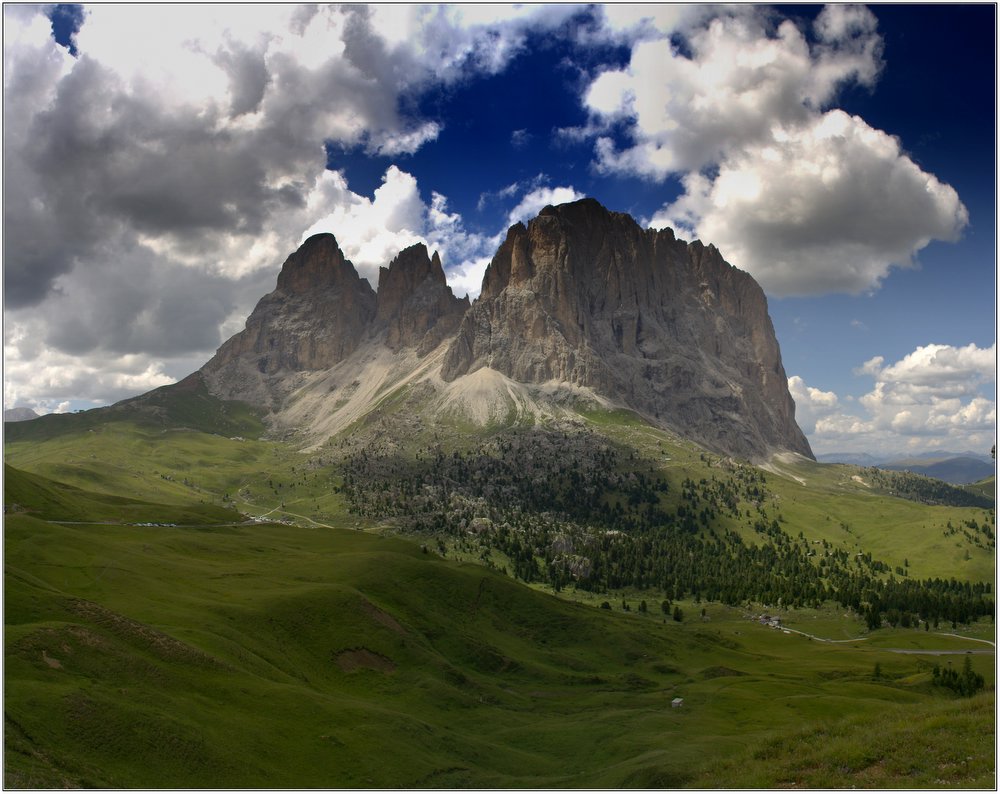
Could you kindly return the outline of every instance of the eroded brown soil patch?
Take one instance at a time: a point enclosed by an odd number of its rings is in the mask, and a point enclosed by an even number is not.
[[[349,672],[362,668],[388,673],[393,672],[396,668],[396,664],[386,657],[365,648],[343,650],[335,655],[335,661],[342,671]]]

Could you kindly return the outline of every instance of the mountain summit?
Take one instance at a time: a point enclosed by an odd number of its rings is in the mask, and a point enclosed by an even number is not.
[[[268,421],[276,431],[299,432],[316,444],[370,412],[389,394],[406,385],[419,395],[411,408],[432,414],[461,412],[484,424],[510,413],[555,414],[582,400],[631,409],[653,423],[717,452],[760,461],[784,450],[813,456],[796,420],[764,293],[749,275],[728,264],[714,246],[678,240],[670,229],[643,229],[628,215],[609,211],[592,198],[542,210],[529,224],[514,224],[486,270],[480,296],[474,303],[456,298],[446,283],[440,258],[420,243],[401,252],[379,274],[377,293],[355,270],[330,234],[312,236],[283,263],[275,291],[262,298],[248,319],[246,329],[228,340],[200,371],[210,391],[223,398],[243,400],[270,411]]]

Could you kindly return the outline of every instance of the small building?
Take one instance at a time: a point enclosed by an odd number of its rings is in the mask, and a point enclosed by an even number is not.
[[[683,706],[683,698],[677,697],[671,701],[671,707],[676,708]]]

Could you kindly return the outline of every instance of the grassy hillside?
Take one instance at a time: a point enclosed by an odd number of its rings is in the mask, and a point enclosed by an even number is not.
[[[965,489],[975,494],[995,501],[996,493],[996,476],[991,476],[986,478],[964,486]]]
[[[540,594],[476,565],[444,560],[410,542],[350,531],[263,525],[208,529],[56,525],[21,515],[8,517],[5,553],[6,785],[13,787],[95,786],[100,787],[665,787],[698,785],[719,760],[754,746],[767,753],[777,735],[795,735],[806,726],[833,721],[838,731],[856,738],[890,706],[930,720],[958,702],[929,686],[929,656],[901,655],[863,644],[827,645],[764,627],[739,611],[711,607],[708,622],[596,609]],[[975,723],[980,732],[963,740],[979,758],[993,740],[985,710]],[[989,676],[993,657],[974,657],[976,667]],[[933,647],[935,639],[913,631],[916,640]],[[987,781],[989,771],[978,765],[975,781]],[[872,678],[874,664],[881,663],[884,678]]]
[[[875,578],[947,577],[992,585],[995,545],[992,509],[925,503],[890,495],[865,478],[865,469],[788,458],[763,471],[714,456],[621,412],[592,411],[575,422],[529,427],[422,426],[415,417],[386,410],[308,454],[259,436],[251,418],[206,397],[196,381],[108,419],[82,414],[7,435],[4,503],[12,507],[5,524],[5,784],[11,787],[713,787],[778,786],[993,787],[993,622],[868,630],[862,617],[833,603],[711,602],[692,590],[664,592],[656,579],[604,589],[576,576],[585,548],[637,542],[635,550],[609,558],[622,582],[647,559],[669,560],[671,537],[682,537],[692,552],[746,548],[762,579],[779,568],[767,555],[770,543],[797,566],[840,555],[855,574],[880,561]],[[934,664],[960,664],[967,657],[988,688],[970,701],[931,683]],[[624,517],[652,521],[651,547],[613,528]],[[510,529],[491,523],[489,509],[503,510]],[[265,517],[273,523],[238,524],[239,513]],[[240,415],[244,433],[214,423]],[[490,546],[498,527],[518,542]],[[760,623],[762,612],[782,618],[780,630]],[[454,523],[414,528],[414,516]],[[554,598],[550,561],[563,565]]]
[[[26,473],[5,463],[4,468],[4,513],[25,513],[35,517],[66,522],[103,522],[127,523],[150,522],[188,524],[231,523],[241,519],[236,510],[210,505],[168,505],[136,500],[121,496],[88,491],[37,475]]]
[[[257,412],[248,405],[237,401],[224,401],[210,395],[199,373],[194,373],[177,383],[158,388],[140,396],[121,401],[112,406],[69,414],[49,414],[30,421],[4,423],[5,442],[40,442],[101,428],[109,423],[129,422],[147,429],[187,429],[215,435],[258,438],[265,429]]]

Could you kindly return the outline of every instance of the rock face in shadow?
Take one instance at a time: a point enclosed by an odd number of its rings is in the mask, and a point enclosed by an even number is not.
[[[376,295],[368,281],[360,277],[352,264],[346,260],[332,234],[321,234],[309,238],[285,262],[278,276],[276,289],[260,300],[247,321],[245,330],[231,337],[204,367],[211,371],[237,359],[253,359],[253,364],[262,374],[271,375],[284,371],[318,370],[332,366],[350,355],[362,341],[375,313]]]
[[[812,457],[809,445],[794,419],[794,407],[763,292],[750,276],[726,263],[715,246],[678,241],[671,230],[644,230],[628,215],[610,212],[590,198],[544,210],[532,222],[513,226],[485,273],[481,296],[467,313],[445,357],[441,374],[447,382],[486,365],[522,383],[561,381],[588,387],[618,400],[661,425],[717,451],[757,460],[782,449]]]
[[[387,268],[380,268],[377,293],[375,322],[378,327],[385,329],[385,345],[395,352],[406,347],[414,347],[421,356],[435,348],[456,330],[470,304],[468,298],[460,299],[455,297],[448,286],[438,253],[429,256],[425,244],[418,243],[400,252]]]
[[[472,304],[451,294],[439,256],[419,243],[400,252],[387,267],[380,268],[377,293],[344,256],[332,234],[312,236],[284,262],[274,291],[260,300],[242,331],[227,341],[200,371],[213,394],[281,412],[295,391],[323,381],[325,390],[338,389],[340,365],[362,373],[352,362],[391,358],[393,378],[419,377],[442,387],[486,367],[524,385],[563,384],[588,389],[712,450],[758,461],[782,450],[813,456],[796,419],[764,293],[749,275],[727,264],[714,246],[677,240],[671,230],[644,230],[628,215],[611,212],[590,198],[546,209],[529,223],[512,226],[485,273],[480,297]]]
[[[298,374],[329,370],[369,343],[383,344],[394,352],[411,347],[423,356],[454,332],[469,305],[468,299],[457,299],[448,287],[438,254],[430,256],[422,243],[402,251],[387,268],[380,268],[378,295],[344,255],[332,233],[309,237],[282,265],[275,290],[262,298],[249,316],[244,330],[230,338],[201,369],[212,392],[222,398],[243,400],[268,409],[278,409],[283,398],[299,384]]]

